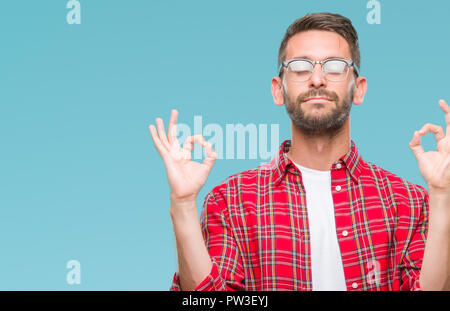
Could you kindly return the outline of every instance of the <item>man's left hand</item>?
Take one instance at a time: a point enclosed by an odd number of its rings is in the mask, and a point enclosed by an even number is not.
[[[421,130],[415,132],[413,137],[409,144],[409,146],[416,158],[419,166],[420,173],[427,183],[429,191],[450,195],[450,108],[444,100],[440,100],[439,105],[445,114],[446,126],[446,132],[444,133],[443,127],[428,123],[423,126]],[[425,135],[430,132],[434,133],[437,145],[436,151],[429,151],[425,152],[421,145],[421,136]]]

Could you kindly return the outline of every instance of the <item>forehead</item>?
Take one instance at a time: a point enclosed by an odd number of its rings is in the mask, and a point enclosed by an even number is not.
[[[286,52],[286,60],[301,57],[313,60],[322,60],[331,57],[339,57],[349,59],[351,59],[350,47],[344,37],[336,33],[330,31],[316,30],[310,30],[298,33],[291,37],[288,42]]]

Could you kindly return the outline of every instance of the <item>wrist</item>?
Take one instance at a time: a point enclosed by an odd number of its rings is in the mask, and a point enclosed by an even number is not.
[[[450,191],[442,188],[435,188],[429,187],[429,229],[432,229],[433,231],[446,232],[450,232]]]
[[[439,187],[428,185],[428,190],[430,197],[433,196],[445,199],[450,199],[450,188],[446,187]]]
[[[184,200],[171,200],[170,208],[169,212],[171,217],[173,221],[176,220],[188,220],[193,218],[197,219],[197,212],[196,201],[197,200],[193,199],[186,200],[188,199]]]
[[[197,197],[197,193],[196,193],[189,195],[185,195],[181,196],[177,195],[172,192],[171,192],[169,197],[170,197],[171,204],[189,204],[193,202],[196,202]]]

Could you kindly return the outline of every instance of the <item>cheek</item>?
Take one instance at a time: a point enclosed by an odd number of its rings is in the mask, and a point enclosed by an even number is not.
[[[352,89],[352,83],[349,84],[344,87],[338,89],[340,90],[334,90],[334,92],[338,95],[339,99],[339,101],[341,101],[347,98],[353,99],[352,98],[352,93],[351,95]]]
[[[303,89],[300,85],[296,84],[285,83],[284,85],[283,83],[283,90],[284,96],[288,98],[290,101],[291,102],[296,102],[297,98],[302,94],[303,94],[308,91],[307,89]]]
[[[353,96],[355,92],[355,82],[353,79],[349,84],[347,90],[347,96],[351,99],[349,100],[353,100]]]

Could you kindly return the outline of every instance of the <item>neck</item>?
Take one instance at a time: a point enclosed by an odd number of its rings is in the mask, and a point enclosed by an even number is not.
[[[332,164],[336,162],[342,156],[349,152],[351,146],[350,139],[350,118],[349,116],[341,129],[332,135],[314,135],[316,136],[307,135],[292,123],[291,132],[292,138],[290,150],[287,155],[290,160],[302,166],[317,170],[327,171],[331,169]]]

